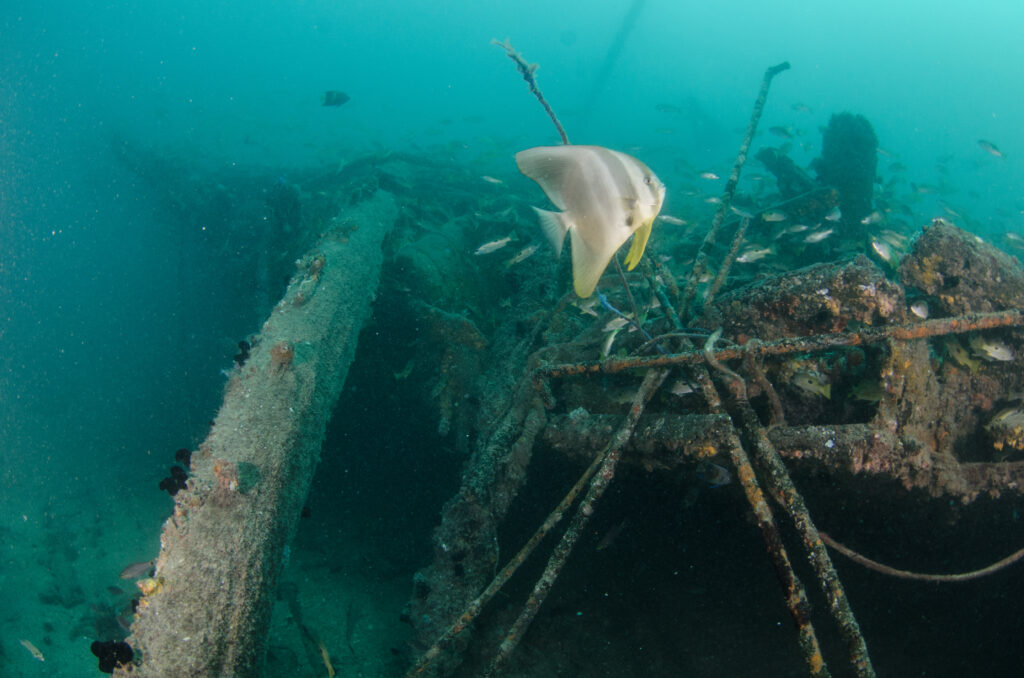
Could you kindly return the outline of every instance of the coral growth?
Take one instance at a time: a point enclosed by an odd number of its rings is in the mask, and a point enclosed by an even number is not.
[[[239,471],[237,465],[230,461],[222,459],[215,459],[213,465],[213,472],[218,484],[218,488],[231,492],[239,491]]]
[[[294,360],[294,346],[291,342],[282,340],[275,343],[270,350],[270,370],[271,374],[279,374],[289,368],[292,364]]]

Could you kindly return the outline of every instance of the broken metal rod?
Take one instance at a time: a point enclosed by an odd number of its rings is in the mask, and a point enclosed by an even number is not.
[[[860,678],[873,678],[875,674],[864,639],[841,582],[810,515],[803,497],[796,488],[778,452],[769,439],[755,412],[746,398],[736,398],[733,418],[753,449],[756,458],[766,477],[766,482],[770,491],[788,513],[801,538],[811,564],[828,601],[828,606],[848,646],[851,663]]]
[[[745,450],[733,427],[730,432],[731,441],[728,452],[737,477],[755,517],[769,556],[784,591],[786,605],[797,628],[798,642],[812,677],[825,678],[831,675],[824,660],[810,616],[810,608],[804,586],[794,571],[787,552],[779,534],[771,509],[766,500]],[[706,369],[699,369],[698,374],[704,396],[712,412],[719,414],[724,412],[722,400]]]
[[[566,495],[514,557],[498,572],[484,591],[471,601],[464,611],[420,658],[414,666],[405,674],[410,678],[421,674],[432,665],[441,652],[450,644],[451,640],[457,636],[475,620],[484,607],[515,573],[549,532],[559,523],[567,510],[575,501],[580,492],[591,480],[603,461],[603,455],[597,454],[589,466]]]
[[[490,677],[497,676],[535,616],[561,571],[573,548],[585,528],[596,505],[613,478],[624,447],[629,440],[646,404],[667,376],[670,370],[649,370],[635,395],[630,410],[621,426],[611,439],[601,459],[599,470],[592,478],[587,492],[560,541],[552,553],[543,573],[536,583],[522,611],[500,644],[499,649],[484,675]]]
[[[502,43],[493,38],[491,42],[505,49],[507,56],[515,62],[517,69],[527,83],[530,91],[539,101],[557,129],[563,144],[570,145],[569,139],[564,129],[553,110],[541,92],[534,76],[539,64],[529,63],[513,48],[508,38]]]
[[[678,309],[678,315],[684,318],[689,318],[690,306],[696,294],[696,290],[700,279],[708,267],[708,251],[714,242],[728,212],[738,181],[761,116],[772,80],[778,74],[790,68],[788,61],[767,69],[763,77],[763,81],[750,118],[746,132],[729,178],[724,189],[719,207],[714,217],[713,222],[699,250]]]
[[[737,256],[738,252],[744,241],[746,232],[749,226],[751,220],[749,216],[744,216],[741,221],[734,236],[730,249],[725,258],[713,282],[703,303],[706,306],[711,304],[727,278],[729,271]]]

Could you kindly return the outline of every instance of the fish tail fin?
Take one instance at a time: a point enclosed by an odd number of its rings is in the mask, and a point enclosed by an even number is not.
[[[569,230],[570,224],[565,214],[541,209],[534,207],[533,209],[537,212],[542,230],[550,243],[555,253],[556,257],[560,256],[566,234]]]
[[[624,262],[628,270],[633,270],[642,257],[652,229],[653,219],[643,225],[634,233],[631,247]]]

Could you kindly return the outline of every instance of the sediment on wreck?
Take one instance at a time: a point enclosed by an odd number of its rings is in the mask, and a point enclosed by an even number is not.
[[[152,677],[257,676],[263,663],[275,587],[282,568],[284,549],[294,535],[319,457],[325,429],[355,353],[359,333],[370,314],[383,262],[382,245],[399,213],[391,194],[378,190],[368,198],[336,215],[315,247],[298,262],[298,270],[256,338],[248,361],[234,369],[226,386],[223,403],[206,440],[192,456],[188,488],[177,493],[173,515],[164,525],[154,576],[139,583],[143,591],[129,640],[141,663],[117,670],[115,675]]]

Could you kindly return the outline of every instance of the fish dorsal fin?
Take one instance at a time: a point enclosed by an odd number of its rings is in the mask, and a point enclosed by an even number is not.
[[[642,257],[652,229],[653,219],[648,221],[644,224],[634,233],[630,249],[624,261],[628,270],[633,270]]]
[[[549,211],[534,207],[534,209],[538,215],[540,224],[545,235],[548,239],[555,253],[556,258],[559,257],[562,249],[566,232],[571,228],[571,224],[566,214]]]
[[[517,165],[521,173],[537,182],[554,205],[564,211],[568,208],[561,190],[570,181],[573,173],[579,170],[579,149],[571,146],[555,146],[553,147],[537,147],[518,152],[515,157]]]

